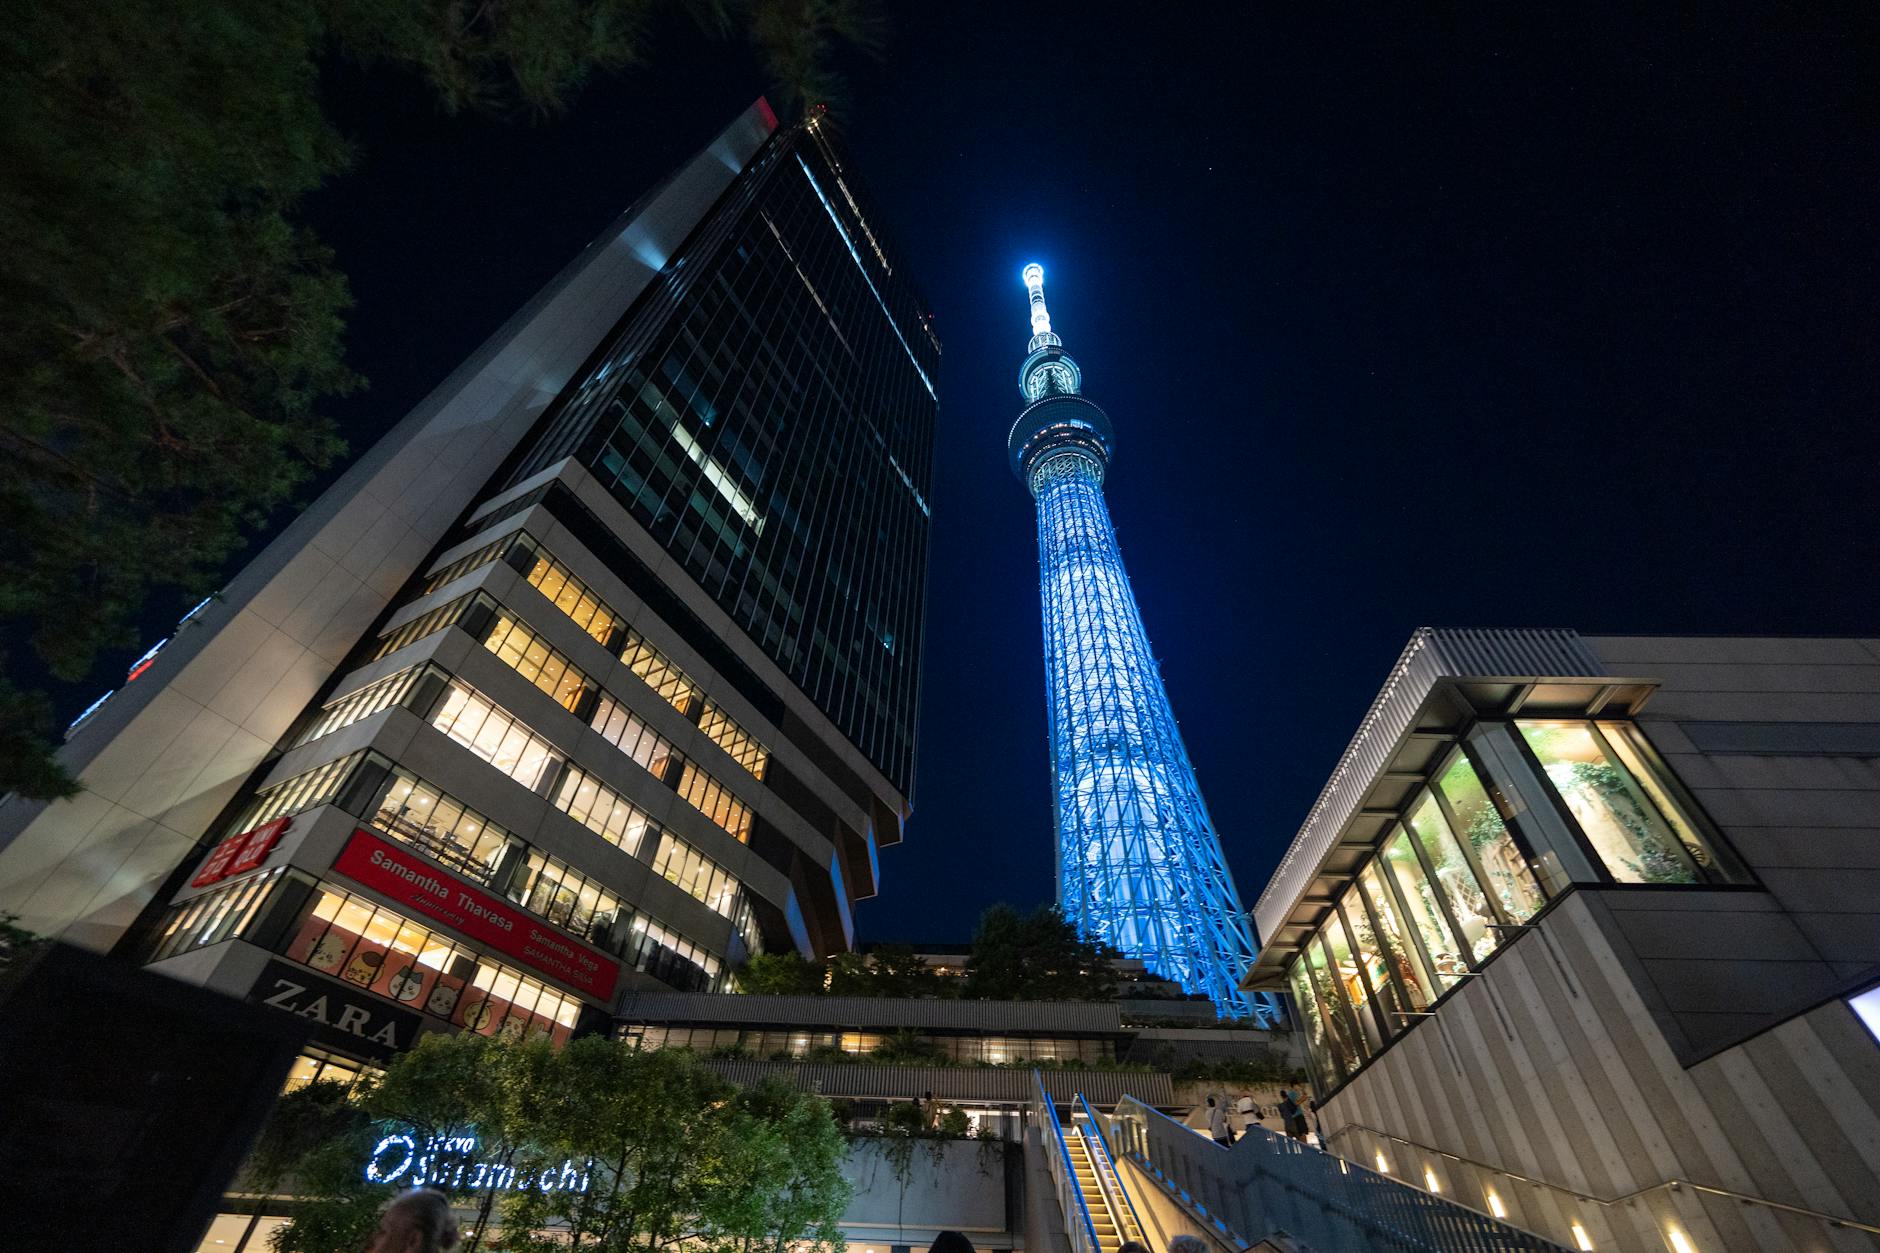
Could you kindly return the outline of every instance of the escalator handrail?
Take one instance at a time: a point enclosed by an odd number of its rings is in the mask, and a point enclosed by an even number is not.
[[[1070,1157],[1064,1131],[1052,1098],[1043,1085],[1041,1072],[1034,1070],[1034,1079],[1036,1094],[1034,1099],[1040,1104],[1049,1122],[1050,1134],[1055,1137],[1055,1142],[1064,1170],[1066,1183],[1075,1197],[1092,1253],[1101,1253],[1102,1246],[1099,1242],[1087,1202],[1076,1182],[1076,1172]]]
[[[1096,1132],[1094,1139],[1108,1169],[1110,1181],[1116,1192],[1121,1198],[1138,1233],[1142,1233],[1146,1230],[1115,1165],[1114,1159],[1102,1130],[1102,1126],[1084,1094],[1079,1091],[1077,1098],[1085,1113],[1088,1123]],[[1103,1181],[1099,1175],[1100,1186]]]

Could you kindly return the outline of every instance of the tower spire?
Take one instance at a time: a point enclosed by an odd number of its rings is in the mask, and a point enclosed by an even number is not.
[[[1011,468],[1033,493],[1037,509],[1060,906],[1082,935],[1112,945],[1188,991],[1207,994],[1221,1016],[1276,1020],[1277,1004],[1269,994],[1242,992],[1239,982],[1255,958],[1256,944],[1178,728],[1125,571],[1101,487],[1113,454],[1113,428],[1104,410],[1080,393],[1081,373],[1052,330],[1043,295],[1043,269],[1035,263],[1023,267],[1033,333],[1019,379],[1026,404],[1007,437]]]
[[[1062,343],[1051,331],[1051,326],[1043,291],[1043,267],[1035,262],[1027,265],[1023,271],[1023,279],[1028,291],[1030,310],[1030,322],[1033,335],[1027,351],[1034,351],[1046,345],[1057,345]]]
[[[1077,394],[1081,385],[1081,371],[1062,347],[1062,341],[1052,330],[1043,290],[1043,267],[1036,262],[1025,265],[1021,276],[1027,288],[1032,335],[1028,344],[1028,354],[1020,370],[1020,394],[1030,403],[1050,395]]]

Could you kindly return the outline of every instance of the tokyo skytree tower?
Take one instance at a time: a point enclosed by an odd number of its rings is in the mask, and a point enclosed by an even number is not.
[[[1130,586],[1102,492],[1114,434],[1107,414],[1081,394],[1081,371],[1052,331],[1043,293],[1043,267],[1025,266],[1032,334],[1018,380],[1026,406],[1010,431],[1008,449],[1012,468],[1036,498],[1057,847],[1058,901],[1065,916],[1088,938],[1100,939],[1192,993],[1205,993],[1223,1017],[1278,1018],[1278,1009],[1270,995],[1242,993],[1237,983],[1255,958],[1256,944],[1179,732]]]

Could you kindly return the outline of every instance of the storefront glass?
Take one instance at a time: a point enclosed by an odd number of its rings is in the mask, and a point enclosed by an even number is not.
[[[1346,930],[1335,912],[1323,929],[1332,976],[1350,1007],[1367,1055],[1375,1054],[1382,1046],[1388,1032],[1389,1016],[1381,1017],[1382,1007],[1374,1001],[1368,980],[1369,972],[1363,971]]]
[[[1524,856],[1467,757],[1458,751],[1435,785],[1454,818],[1454,826],[1471,852],[1503,913],[1514,923],[1524,922],[1545,904],[1545,897]]]
[[[1359,1044],[1351,1021],[1349,1008],[1331,975],[1321,940],[1316,937],[1306,950],[1306,964],[1315,996],[1326,1025],[1333,1063],[1340,1074],[1353,1073],[1366,1057]]]
[[[1401,895],[1416,935],[1421,941],[1433,975],[1439,988],[1445,990],[1468,972],[1468,961],[1461,944],[1456,939],[1406,832],[1400,830],[1386,845],[1382,854],[1386,872]]]
[[[1360,873],[1359,884],[1377,922],[1377,937],[1409,1000],[1408,1010],[1425,1011],[1437,994],[1434,981],[1399,912],[1394,894],[1390,891],[1379,874],[1377,862],[1373,861]]]
[[[1679,838],[1628,770],[1614,759],[1589,724],[1583,722],[1523,720],[1516,725],[1557,794],[1563,800],[1612,878],[1623,883],[1679,884],[1696,882],[1699,877]]]
[[[1421,803],[1413,809],[1407,821],[1426,857],[1469,952],[1478,959],[1493,951],[1499,943],[1493,924],[1498,920],[1484,888],[1456,840],[1433,796],[1426,794]]]
[[[288,959],[352,982],[386,999],[419,1009],[472,1031],[566,1041],[582,1009],[578,998],[545,985],[452,941],[447,936],[358,897],[323,887],[315,892],[284,954]]]
[[[1726,849],[1710,844],[1637,727],[1622,721],[1516,719],[1475,723],[1426,785],[1410,795],[1376,853],[1359,868],[1333,910],[1304,945],[1286,973],[1316,1068],[1337,1080],[1399,1033],[1572,883],[1606,883],[1599,866],[1621,883],[1670,884],[1740,881],[1747,876]]]

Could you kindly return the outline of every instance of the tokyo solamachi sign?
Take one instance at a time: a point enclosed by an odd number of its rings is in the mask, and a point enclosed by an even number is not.
[[[571,1159],[531,1169],[479,1158],[477,1138],[472,1135],[420,1137],[409,1133],[387,1134],[377,1143],[361,1174],[370,1183],[394,1183],[406,1187],[429,1186],[451,1190],[498,1191],[586,1192],[589,1187],[591,1162],[576,1164]]]

